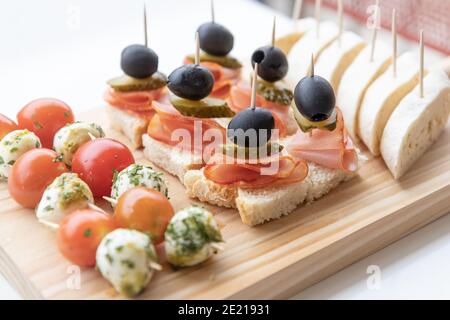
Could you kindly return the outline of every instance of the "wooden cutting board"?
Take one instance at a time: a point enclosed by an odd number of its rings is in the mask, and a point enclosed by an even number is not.
[[[236,210],[207,206],[216,215],[226,242],[225,250],[200,266],[176,271],[164,264],[164,270],[156,275],[140,298],[163,299],[287,298],[360,259],[384,247],[450,211],[450,122],[446,130],[437,142],[399,182],[394,181],[381,159],[369,157],[358,177],[340,186],[325,197],[308,206],[298,208],[295,212],[284,218],[252,228],[242,224]],[[52,299],[81,298],[120,298],[95,269],[82,269],[79,289],[68,286],[73,280],[73,268],[57,251],[54,232],[37,222],[33,211],[21,208],[10,198],[6,183],[1,183],[0,188],[0,270],[24,298],[48,298]],[[169,186],[171,200],[176,210],[196,202],[187,198],[181,184],[170,175],[166,175]],[[100,123],[107,127],[104,111],[97,109],[79,118]],[[134,153],[138,162],[147,163],[139,150]],[[123,137],[116,133],[107,132],[108,136],[124,141]]]

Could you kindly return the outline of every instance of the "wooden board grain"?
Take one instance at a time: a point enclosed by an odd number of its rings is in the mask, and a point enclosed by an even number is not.
[[[225,250],[200,266],[174,271],[167,265],[154,278],[140,298],[147,299],[167,299],[286,298],[377,250],[382,248],[450,211],[450,123],[437,142],[399,182],[394,181],[380,158],[369,158],[361,170],[358,177],[342,185],[325,197],[308,206],[298,208],[295,212],[281,219],[253,228],[243,225],[236,210],[207,206],[216,215],[226,242]],[[56,247],[54,232],[37,222],[33,211],[21,208],[9,196],[5,183],[0,185],[0,270],[24,298],[46,298],[55,299],[82,298],[120,298],[95,269],[81,269],[81,283],[79,288],[73,288],[70,284],[74,274],[69,262],[62,258]],[[175,178],[166,175],[169,186],[171,200],[176,210],[196,202],[187,198],[181,185]],[[80,118],[95,120],[107,127],[103,111],[96,110]],[[139,150],[134,153],[138,162],[147,163]],[[107,135],[123,141],[123,137],[116,133],[106,131]]]

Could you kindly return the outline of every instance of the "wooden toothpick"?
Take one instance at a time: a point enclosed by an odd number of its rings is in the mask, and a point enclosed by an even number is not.
[[[272,40],[271,42],[273,48],[275,46],[276,30],[276,17],[275,15],[273,19],[272,34]]]
[[[145,46],[148,47],[148,39],[147,16],[147,12],[145,2],[144,5],[144,11],[143,15],[144,21],[144,38]]]
[[[258,68],[258,64],[259,63],[255,62],[253,74],[252,85],[251,103],[250,104],[251,108],[254,109],[256,108],[256,89]]]
[[[375,24],[372,31],[371,51],[370,58],[370,62],[373,62],[374,58],[376,42],[378,29],[379,14],[380,14],[379,0],[376,0],[376,4],[375,5],[376,9],[375,16]]]
[[[292,14],[292,18],[294,21],[294,22],[299,19],[300,19],[303,3],[303,0],[296,0],[294,4],[294,6]]]
[[[420,84],[420,98],[424,98],[424,31],[422,28],[420,31],[420,44],[419,48],[420,62],[419,76]]]
[[[215,22],[215,13],[214,4],[214,0],[212,0],[210,1],[211,13],[211,20],[214,24]]]
[[[116,199],[104,196],[102,198],[111,204],[115,206],[116,204],[117,206],[117,201]]]
[[[342,0],[338,0],[338,20],[339,28],[338,39],[338,43],[339,47],[341,46],[343,29],[343,17],[344,19],[343,10],[343,4]]]
[[[310,77],[314,77],[314,53],[311,53],[310,71]]]
[[[150,261],[148,265],[148,267],[155,270],[160,271],[162,270],[162,266],[159,264],[153,261]]]
[[[225,247],[220,243],[216,242],[212,242],[211,244],[210,242],[211,247],[217,250],[217,251],[221,251],[225,250]]]
[[[315,5],[315,10],[316,28],[316,35],[318,39],[320,36],[320,23],[321,5],[321,0],[316,0]]]
[[[392,32],[392,49],[393,71],[393,76],[394,78],[397,77],[397,35],[396,16],[396,9],[393,9],[392,12],[392,28],[391,26]]]
[[[195,56],[195,63],[197,66],[200,62],[200,47],[199,38],[199,34],[200,33],[196,32],[195,39],[196,43]]]

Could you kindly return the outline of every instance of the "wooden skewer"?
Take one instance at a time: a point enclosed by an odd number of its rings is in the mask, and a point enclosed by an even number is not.
[[[215,22],[215,13],[214,4],[214,0],[212,0],[210,1],[211,13],[211,20],[214,24]]]
[[[153,261],[150,261],[148,265],[150,268],[155,270],[160,271],[162,270],[162,266],[159,264]]]
[[[316,28],[316,35],[318,39],[320,36],[320,22],[321,4],[321,0],[316,0],[315,5],[315,10]]]
[[[303,3],[303,0],[296,0],[294,4],[294,6],[292,14],[292,18],[294,21],[294,22],[299,19],[300,19]]]
[[[254,109],[256,108],[256,87],[258,68],[258,64],[259,63],[255,62],[253,74],[252,85],[251,103],[250,104],[251,108]]]
[[[90,208],[94,210],[98,211],[104,214],[109,216],[110,214],[105,211],[101,208],[92,203],[88,203],[89,208]]]
[[[88,136],[89,136],[91,140],[95,140],[97,138],[90,132],[88,132]]]
[[[396,9],[393,9],[392,12],[392,28],[391,26],[392,32],[392,44],[393,48],[392,52],[393,68],[393,76],[394,78],[397,77],[397,35],[396,16]]]
[[[39,222],[52,229],[55,230],[59,229],[60,226],[56,223],[50,222],[45,220],[39,219],[38,220]]]
[[[147,12],[145,2],[144,5],[144,15],[143,13],[144,21],[144,36],[145,46],[148,47],[148,36],[147,19]]]
[[[339,28],[338,39],[338,43],[339,47],[341,47],[342,37],[344,21],[343,18],[344,18],[343,11],[343,4],[342,0],[338,0],[338,20]]]
[[[211,242],[213,243],[210,243],[211,247],[212,247],[217,250],[220,251],[224,251],[225,249],[225,247],[219,243],[215,242]]]
[[[101,197],[108,202],[113,205],[117,205],[117,201],[116,199],[105,196]]]
[[[420,45],[419,49],[420,61],[419,77],[420,83],[420,98],[424,98],[424,31],[422,28],[420,31]]]
[[[200,47],[199,38],[199,34],[200,33],[196,32],[195,39],[196,43],[195,56],[195,63],[197,66],[200,62]]]
[[[276,17],[275,15],[273,19],[272,33],[272,37],[271,44],[273,48],[275,46],[276,30]]]
[[[314,77],[314,53],[311,53],[310,71],[310,77]]]
[[[373,62],[374,58],[376,42],[378,29],[379,14],[380,14],[379,0],[376,0],[376,4],[375,5],[376,9],[375,16],[375,26],[373,27],[372,36],[371,47],[370,62]]]

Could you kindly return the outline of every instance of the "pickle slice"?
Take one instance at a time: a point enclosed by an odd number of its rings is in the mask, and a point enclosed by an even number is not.
[[[252,148],[248,148],[237,145],[232,143],[228,143],[223,145],[221,145],[222,153],[229,156],[236,158],[247,159],[259,159],[261,155],[262,157],[271,156],[280,153],[284,148],[283,146],[277,143],[273,143],[269,142],[263,146],[256,148],[257,147]]]
[[[226,68],[234,69],[238,69],[242,67],[242,64],[235,58],[228,55],[226,56],[215,56],[201,51],[200,56],[200,62],[204,61],[209,62],[214,62]],[[189,55],[188,54],[187,59],[193,63],[194,63],[195,59],[194,55]]]
[[[257,81],[257,92],[267,100],[273,102],[277,104],[289,106],[293,99],[293,95],[292,91],[284,87],[277,83],[272,83],[261,79]]]
[[[233,117],[235,113],[228,105],[224,100],[213,98],[205,98],[201,100],[190,100],[173,95],[170,97],[170,101],[172,104],[182,115],[200,118],[226,118]]]
[[[300,128],[303,132],[309,132],[316,128],[319,129],[325,130],[332,131],[335,129],[337,124],[337,120],[336,111],[334,111],[332,115],[327,119],[323,121],[318,122],[314,122],[310,121],[303,116],[302,116],[298,110],[295,106],[293,106],[294,114],[294,116]]]
[[[123,75],[112,79],[107,82],[114,90],[122,92],[138,91],[147,90],[155,90],[164,87],[167,83],[167,77],[163,73],[159,72],[155,72],[153,75],[147,78],[141,79],[134,78],[127,75]]]

